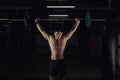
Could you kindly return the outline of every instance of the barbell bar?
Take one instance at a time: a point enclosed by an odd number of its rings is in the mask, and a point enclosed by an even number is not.
[[[40,19],[40,21],[74,21],[76,19]],[[9,21],[7,20],[12,21],[24,21],[26,19],[19,19],[15,18],[17,19],[13,18],[15,19],[4,18],[0,18],[0,21]],[[91,19],[91,21],[106,21],[106,19]],[[86,19],[80,19],[80,21],[84,21]],[[34,20],[35,20],[35,19],[34,18]]]

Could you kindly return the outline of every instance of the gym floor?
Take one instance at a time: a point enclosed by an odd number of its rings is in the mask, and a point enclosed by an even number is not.
[[[24,64],[20,67],[21,69],[15,73],[10,73],[14,71],[9,72],[5,72],[4,70],[3,76],[5,76],[5,79],[10,79],[15,80],[15,79],[19,80],[23,80],[27,79],[32,80],[47,80],[48,76],[48,59],[49,61],[48,57],[44,56],[40,57],[42,56],[33,56],[31,57],[32,61],[28,61],[28,59],[26,63],[25,61]],[[66,80],[74,80],[72,79],[77,80],[100,80],[101,77],[100,66],[95,64],[96,63],[92,63],[92,62],[85,59],[79,57],[71,56],[72,57],[68,57],[66,58],[67,64],[67,75],[65,76]],[[4,68],[5,71],[5,67],[7,67],[6,65]],[[84,59],[84,64],[83,62]],[[11,68],[12,70],[12,67]]]

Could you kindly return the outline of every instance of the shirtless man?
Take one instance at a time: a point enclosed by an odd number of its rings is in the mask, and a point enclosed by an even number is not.
[[[38,18],[36,18],[35,22],[37,27],[39,31],[42,35],[48,42],[50,47],[51,53],[51,58],[49,68],[51,69],[49,69],[50,71],[49,76],[50,80],[62,80],[64,76],[66,73],[65,65],[64,56],[64,52],[67,40],[69,40],[78,27],[80,22],[81,21],[77,18],[75,18],[75,23],[71,29],[68,33],[63,35],[63,32],[59,31],[54,32],[53,35],[51,35],[46,32],[45,31],[42,26],[41,26],[39,22],[41,20]]]

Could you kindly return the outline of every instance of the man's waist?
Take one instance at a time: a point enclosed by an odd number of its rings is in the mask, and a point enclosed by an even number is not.
[[[51,56],[51,60],[63,60],[64,58],[64,56]]]

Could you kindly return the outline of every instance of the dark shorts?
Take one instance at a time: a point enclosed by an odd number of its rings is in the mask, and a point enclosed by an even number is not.
[[[52,76],[62,76],[66,75],[66,65],[65,60],[50,60],[49,69],[49,75]]]

